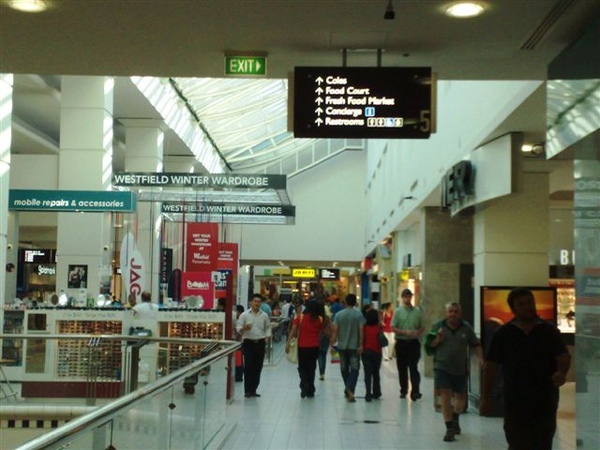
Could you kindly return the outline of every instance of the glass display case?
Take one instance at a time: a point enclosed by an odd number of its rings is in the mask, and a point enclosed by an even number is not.
[[[19,339],[4,339],[2,342],[2,359],[10,361],[5,364],[5,368],[22,366],[23,358],[23,340]],[[24,323],[25,311],[21,310],[9,310],[7,309],[3,311],[3,334],[22,334],[24,330]]]
[[[564,279],[550,279],[550,286],[555,287],[557,292],[557,325],[562,333],[575,333],[575,285],[574,280]]]

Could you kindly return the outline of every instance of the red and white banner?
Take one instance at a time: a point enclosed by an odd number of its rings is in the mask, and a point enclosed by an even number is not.
[[[218,269],[218,251],[219,247],[218,240],[218,224],[214,223],[188,223],[186,233],[186,272],[211,272]]]
[[[120,265],[124,289],[126,298],[133,293],[139,302],[141,293],[146,289],[145,284],[146,280],[144,262],[142,255],[137,247],[134,235],[129,231],[124,237],[121,245],[120,254]]]
[[[214,304],[215,290],[211,272],[182,272],[182,285],[181,289],[183,301],[188,301],[189,306],[201,309],[214,309]],[[195,297],[190,301],[186,300],[190,297]]]
[[[238,243],[219,243],[218,270],[213,271],[213,280],[215,284],[215,298],[226,297],[227,289],[227,276],[231,274],[231,282],[233,283],[237,276],[239,262],[238,259]]]

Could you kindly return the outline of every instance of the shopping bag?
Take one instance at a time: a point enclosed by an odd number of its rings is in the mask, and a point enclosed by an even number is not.
[[[294,363],[294,364],[298,362],[298,353],[297,340],[296,338],[292,338],[289,345],[289,351],[286,353],[287,359],[290,363]]]

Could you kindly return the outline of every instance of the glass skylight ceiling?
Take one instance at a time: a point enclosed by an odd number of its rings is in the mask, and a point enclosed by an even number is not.
[[[172,80],[188,102],[233,171],[241,173],[257,173],[266,171],[268,166],[315,144],[315,139],[294,139],[287,126],[288,90],[288,81],[283,79],[209,78],[173,78]]]

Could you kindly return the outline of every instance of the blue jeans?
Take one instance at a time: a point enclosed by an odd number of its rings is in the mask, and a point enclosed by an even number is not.
[[[341,373],[346,389],[353,393],[355,392],[356,385],[358,380],[360,367],[360,359],[356,349],[338,349],[340,360],[340,367]]]
[[[319,374],[324,375],[325,373],[327,358],[329,352],[330,338],[324,335],[320,337],[319,350],[318,360]]]

